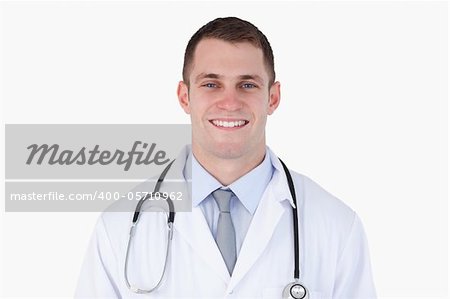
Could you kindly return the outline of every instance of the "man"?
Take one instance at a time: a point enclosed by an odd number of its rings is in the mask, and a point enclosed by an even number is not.
[[[232,297],[239,298],[281,298],[285,286],[293,281],[294,261],[293,201],[282,165],[273,152],[265,144],[265,128],[267,116],[276,110],[280,102],[280,83],[275,81],[274,61],[271,47],[265,36],[251,23],[233,17],[213,20],[201,28],[191,39],[186,49],[182,81],[178,86],[178,99],[184,111],[190,115],[192,124],[192,147],[187,147],[175,161],[168,174],[172,177],[188,180],[192,170],[192,212],[176,213],[171,251],[161,284],[157,285],[162,276],[166,254],[164,245],[167,241],[163,233],[166,228],[166,219],[159,213],[145,213],[139,223],[141,230],[133,245],[135,256],[129,260],[127,272],[131,287],[149,290],[158,285],[149,295],[136,294],[128,288],[124,278],[125,257],[132,213],[103,213],[97,225],[82,271],[76,297],[96,297],[139,298],[146,296],[157,298],[181,297],[196,298]],[[353,211],[309,179],[291,171],[297,196],[297,207],[300,230],[300,281],[308,290],[309,298],[376,298],[366,240],[361,222]]]

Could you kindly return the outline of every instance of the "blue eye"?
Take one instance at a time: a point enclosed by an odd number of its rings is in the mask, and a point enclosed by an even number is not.
[[[258,87],[254,84],[252,83],[245,83],[241,85],[243,86],[242,87],[245,89],[250,89]]]
[[[213,83],[205,83],[207,84],[203,84],[203,86],[209,88],[213,88],[217,87],[217,84]]]

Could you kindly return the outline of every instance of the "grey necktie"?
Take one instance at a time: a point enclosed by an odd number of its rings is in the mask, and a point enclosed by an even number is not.
[[[230,210],[230,200],[232,195],[232,191],[219,189],[212,193],[213,196],[219,208],[220,213],[218,221],[216,238],[216,242],[220,250],[226,265],[230,274],[232,273],[236,262],[236,243],[235,232],[231,217]]]

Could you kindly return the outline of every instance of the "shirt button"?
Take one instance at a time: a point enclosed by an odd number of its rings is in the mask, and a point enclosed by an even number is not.
[[[231,295],[232,293],[233,295],[233,290],[231,290],[227,293]]]

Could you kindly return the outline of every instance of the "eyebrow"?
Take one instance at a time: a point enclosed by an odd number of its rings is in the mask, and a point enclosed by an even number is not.
[[[195,83],[199,83],[197,82],[200,81],[200,80],[209,78],[210,79],[220,79],[221,77],[220,75],[213,73],[200,73],[195,79]]]
[[[243,80],[252,80],[256,81],[260,84],[262,85],[264,84],[264,80],[258,75],[242,75],[238,77],[240,78],[238,79]]]
[[[195,83],[198,83],[200,80],[205,79],[220,79],[224,77],[220,75],[213,73],[200,73],[195,79]],[[264,82],[264,81],[259,75],[255,75],[245,74],[247,75],[242,75],[238,76],[239,80],[252,80],[256,81],[260,84],[262,85]]]

